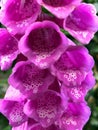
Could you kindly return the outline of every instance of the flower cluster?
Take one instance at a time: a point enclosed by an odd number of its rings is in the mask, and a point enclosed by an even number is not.
[[[0,14],[0,22],[6,27],[0,29],[0,64],[1,70],[8,70],[12,65],[14,60],[15,64],[16,63],[12,70],[12,72],[8,79],[9,86],[4,98],[5,99],[0,99],[0,111],[3,115],[7,117],[11,126],[12,126],[12,130],[82,130],[84,126],[88,120],[90,116],[90,110],[85,100],[85,97],[88,91],[94,86],[95,82],[93,75],[92,69],[94,65],[94,61],[92,57],[86,48],[82,44],[88,44],[98,30],[98,17],[96,13],[95,7],[91,4],[87,4],[82,2],[82,0],[1,0],[0,3],[1,7]],[[74,38],[78,40],[79,44],[77,45],[72,41],[61,31],[63,29],[69,32]],[[43,7],[49,11],[49,13],[45,13],[42,8]]]

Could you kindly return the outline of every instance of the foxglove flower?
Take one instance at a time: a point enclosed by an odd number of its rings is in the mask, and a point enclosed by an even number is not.
[[[68,107],[63,115],[59,121],[59,125],[62,130],[82,130],[84,125],[85,125],[88,120],[90,116],[90,110],[88,106],[87,107],[86,103],[76,103],[70,102],[68,106]]]
[[[39,124],[35,122],[37,121],[32,120],[34,119],[28,118],[28,120],[20,125],[16,127],[12,127],[12,130],[33,130],[33,127],[37,124]],[[36,130],[36,129],[35,128],[35,130]],[[39,128],[39,130],[40,130],[40,129]]]
[[[0,22],[6,26],[9,30],[10,31],[15,34],[15,33],[20,32],[18,33],[23,33],[25,30],[27,26],[28,26],[37,19],[37,17],[40,13],[40,6],[41,5],[37,4],[36,0],[13,0],[15,1],[11,0],[2,1],[4,0],[2,0],[1,8],[0,13]]]
[[[46,21],[42,22],[37,22],[33,24],[26,30],[26,34],[22,37],[19,43],[19,48],[20,52],[24,54],[28,59],[41,68],[46,68],[48,67],[58,59],[62,53],[62,52],[66,50],[68,43],[68,41],[65,35],[61,32],[60,33],[60,28],[54,23],[49,21]]]
[[[63,103],[63,99],[61,98],[60,94],[51,90],[49,90],[43,93],[38,94],[34,100],[30,100],[25,104],[24,109],[24,113],[29,117],[39,122],[43,127],[47,127],[53,124],[62,114],[64,110],[65,110],[67,106],[67,102],[66,98],[65,98]]]
[[[50,126],[46,128],[42,127],[39,123],[32,123],[34,122],[28,123],[31,121],[28,121],[26,122],[21,125],[17,127],[13,127],[12,130],[63,130],[61,129],[53,124],[53,125]],[[31,119],[30,118],[30,120],[31,120]]]
[[[75,8],[71,14],[64,20],[64,29],[66,30],[74,37],[82,43],[84,44],[88,44],[92,38],[93,38],[96,31],[98,31],[98,16],[96,15],[96,11],[95,7],[91,4],[81,3],[83,4],[81,4]]]
[[[28,120],[28,118],[23,111],[23,106],[24,108],[25,101],[19,101],[21,102],[4,99],[1,99],[0,102],[0,112],[5,116],[8,118],[9,122],[10,125],[15,126],[21,125],[22,123]]]
[[[46,70],[43,70],[39,68],[32,63],[28,61],[21,61],[20,63],[19,61],[13,69],[13,71],[9,78],[9,84],[10,84],[17,89],[21,91],[20,92],[24,94],[26,97],[31,98],[35,95],[34,94],[42,92],[47,90],[48,86],[51,85],[51,84],[54,80],[55,79],[54,76],[51,75],[49,71],[50,70],[44,69]]]
[[[68,87],[66,85],[62,84],[61,89],[62,93],[66,94],[68,96],[68,100],[71,100],[75,102],[84,102],[85,101],[85,97],[87,93],[95,84],[95,79],[92,72],[91,70],[86,77],[85,79],[80,86],[76,85],[78,86],[70,87],[72,86]]]
[[[0,31],[0,64],[1,70],[6,70],[10,68],[13,62],[16,58],[19,52],[18,49],[18,43],[17,39],[8,32],[5,28],[1,28]]]
[[[15,87],[9,86],[5,94],[4,99],[9,100],[18,101],[22,101],[26,99],[25,95],[22,94],[19,90],[14,88]]]
[[[0,29],[0,64],[1,70],[7,70],[12,64],[14,60],[16,64],[13,68],[12,72],[8,80],[9,86],[5,95],[4,99],[0,99],[0,112],[9,120],[9,124],[12,126],[12,130],[82,130],[84,126],[88,120],[90,116],[90,110],[85,101],[85,96],[95,83],[95,78],[94,80],[92,69],[94,65],[94,61],[92,57],[89,53],[87,49],[81,45],[77,45],[72,41],[66,37],[65,32],[67,31],[74,37],[82,43],[87,44],[92,39],[94,34],[98,29],[98,16],[96,16],[96,11],[94,7],[90,4],[81,3],[82,0],[1,0],[0,3],[1,8],[0,13],[0,21],[6,28]],[[50,12],[46,14],[42,11],[46,8]],[[40,10],[42,5],[44,9]]]
[[[73,9],[83,0],[77,0],[79,1],[75,0],[37,0],[37,2],[48,10],[57,17],[61,19],[65,18],[66,17],[70,14],[71,11],[72,13]]]
[[[81,46],[69,46],[69,47],[54,64],[54,65],[51,66],[52,73],[57,76],[59,80],[63,82],[65,85],[70,87],[74,86],[81,85],[81,84],[84,80],[89,71],[91,70],[94,65],[94,61],[92,57],[89,55],[88,51],[85,47]]]

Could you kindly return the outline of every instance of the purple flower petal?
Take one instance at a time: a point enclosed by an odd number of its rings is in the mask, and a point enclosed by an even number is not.
[[[62,129],[67,130],[82,130],[84,125],[85,125],[88,120],[90,116],[90,110],[88,106],[84,103],[69,103],[68,108],[63,115],[59,121],[59,124]]]
[[[12,130],[30,130],[26,128],[28,128],[27,125],[28,121],[25,122],[20,125],[16,127],[12,127]]]
[[[4,1],[1,6],[0,17],[0,19],[1,23],[8,27],[9,30],[14,33],[14,34],[18,32],[21,33],[19,32],[24,32],[24,31],[26,28],[28,26],[37,19],[38,14],[39,15],[41,8],[40,10],[40,6],[41,5],[37,4],[36,0],[13,0],[15,1],[11,0],[6,0],[8,1]]]
[[[40,123],[43,127],[47,127],[54,123],[62,114],[65,109],[65,106],[67,106],[67,101],[65,101],[66,99],[63,100],[66,102],[64,105],[61,98],[59,94],[53,91],[50,90],[46,92],[38,95],[36,97],[34,100],[31,100],[26,103],[24,107],[24,111],[27,116],[31,118],[32,118]]]
[[[43,70],[39,68],[32,63],[28,61],[20,61],[22,62],[18,62],[14,68],[12,73],[9,78],[9,84],[10,84],[17,89],[21,91],[21,93],[22,93],[27,97],[31,98],[32,97],[37,93],[43,92],[47,90],[48,86],[51,85],[51,84],[54,80],[55,79],[54,76],[51,75],[48,69]]]
[[[43,6],[53,14],[59,18],[61,18],[61,19],[66,17],[72,12],[75,7],[76,6],[82,1],[80,0],[76,1],[78,0],[37,0],[38,3]]]
[[[21,39],[19,45],[20,52],[24,54],[24,55],[28,57],[28,59],[41,68],[46,68],[48,67],[58,59],[63,52],[67,47],[68,41],[65,35],[61,32],[60,33],[60,28],[54,23],[49,21],[45,21],[43,22],[37,22],[33,24],[27,29],[26,33]]]
[[[24,114],[23,110],[24,104],[26,102],[22,101],[24,102],[20,102],[9,100],[3,99],[1,100],[0,101],[0,112],[5,115],[8,119],[9,120],[9,124],[13,126],[17,126],[21,124],[26,121],[27,121],[28,117]]]
[[[25,99],[26,99],[24,95],[18,90],[11,86],[8,87],[10,88],[8,88],[4,97],[4,99],[9,100],[17,101],[21,101]]]
[[[13,127],[12,130],[61,130],[61,129],[54,125],[52,125],[46,128],[42,127],[39,123],[35,123],[34,125],[33,121],[30,127],[29,122],[30,121],[26,122],[21,125],[17,127]]]
[[[56,75],[60,81],[63,81],[65,85],[70,86],[74,86],[81,85],[81,84],[84,80],[87,74],[92,68],[94,65],[94,61],[92,57],[88,54],[88,52],[86,48],[81,46],[69,46],[69,47],[54,64],[55,65],[52,65],[51,69],[52,74]]]
[[[33,126],[34,128],[35,124],[38,124],[33,120],[34,119],[28,118],[28,120],[22,124],[16,127],[12,127],[12,130],[33,130]]]
[[[87,4],[83,3],[81,4],[73,10],[73,12],[66,18],[64,22],[64,26],[65,30],[66,30],[73,36],[82,43],[84,44],[88,44],[92,38],[93,38],[96,31],[98,31],[98,16],[96,15],[96,11],[94,6],[91,4]]]
[[[71,46],[76,46],[76,45],[72,40],[68,39],[68,45]]]
[[[95,84],[95,79],[91,70],[86,77],[85,79],[80,86],[70,87],[72,86],[68,87],[64,85],[61,86],[62,93],[67,94],[67,95],[70,101],[71,100],[75,102],[81,102],[85,101],[85,97],[87,93]]]
[[[54,125],[52,125],[46,128],[43,127],[39,124],[35,124],[34,126],[33,124],[32,130],[61,130],[61,129]]]
[[[1,28],[3,29],[0,29],[0,62],[1,70],[6,70],[10,68],[13,62],[16,58],[19,52],[18,49],[18,42],[5,28]]]

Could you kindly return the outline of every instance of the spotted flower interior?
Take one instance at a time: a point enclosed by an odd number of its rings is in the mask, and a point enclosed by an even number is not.
[[[0,112],[9,120],[9,124],[12,126],[12,130],[83,130],[84,125],[86,124],[89,119],[91,112],[85,100],[85,97],[88,92],[95,84],[95,80],[92,69],[94,65],[94,60],[85,46],[82,45],[88,44],[98,30],[98,18],[95,7],[91,4],[84,3],[82,0],[16,0],[1,0],[0,3],[1,7],[0,12],[0,23],[2,24],[2,28],[0,30],[0,66],[1,70],[13,69],[8,79],[9,86],[3,99],[0,99]],[[77,41],[77,44],[66,36],[66,32],[70,33]]]

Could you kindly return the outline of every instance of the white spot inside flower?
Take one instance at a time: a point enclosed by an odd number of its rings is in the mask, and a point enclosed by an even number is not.
[[[44,60],[49,57],[50,57],[50,54],[40,54],[42,55],[37,55],[36,58],[36,62],[41,62],[39,61]]]
[[[66,119],[65,122],[67,125],[71,125],[71,124],[75,126],[77,125],[77,122],[71,117],[70,117]]]
[[[83,95],[83,91],[82,93],[81,88],[72,88],[71,93],[71,94],[77,98],[78,99]]]
[[[38,89],[37,88],[33,90],[33,93],[37,93],[38,91]]]
[[[88,32],[83,32],[83,38],[86,38],[88,34]]]
[[[41,63],[39,64],[41,68],[46,68],[47,67],[47,63],[45,62],[46,63]]]
[[[54,106],[42,106],[44,107],[39,107],[37,110],[37,112],[40,118],[46,118],[50,119],[55,117],[56,109]]]
[[[27,83],[25,80],[23,84],[26,89],[26,91],[33,90],[33,93],[37,93],[39,86],[40,86],[44,83],[41,81],[35,81],[35,82],[31,80],[30,79],[30,84],[28,81],[27,79]]]
[[[15,104],[14,108],[12,110],[9,116],[11,121],[14,122],[18,122],[16,123],[20,124],[20,122],[24,120],[23,118],[24,114],[23,111],[23,107],[19,105],[21,104],[16,103],[18,104]]]
[[[77,79],[77,75],[76,71],[71,70],[67,70],[64,75],[64,78],[68,79],[66,80],[70,82],[71,81],[73,81]]]
[[[1,56],[1,61],[0,61],[3,66],[5,63],[5,62],[9,62],[10,60],[10,56],[8,55],[6,56]]]
[[[54,118],[55,118],[55,116],[57,113],[57,106],[58,108],[57,104],[58,106],[56,96],[49,93],[47,95],[47,92],[45,96],[40,96],[42,97],[38,99],[37,104],[38,105],[37,108],[37,113],[39,117],[45,119],[46,118],[49,123],[51,119]]]
[[[11,31],[12,33],[13,29],[9,27],[7,28],[10,33]]]
[[[10,88],[8,89],[6,94],[5,97],[6,98],[15,98],[20,95],[20,91],[12,87],[11,86],[11,90]],[[13,95],[13,93],[14,93],[14,94]]]

